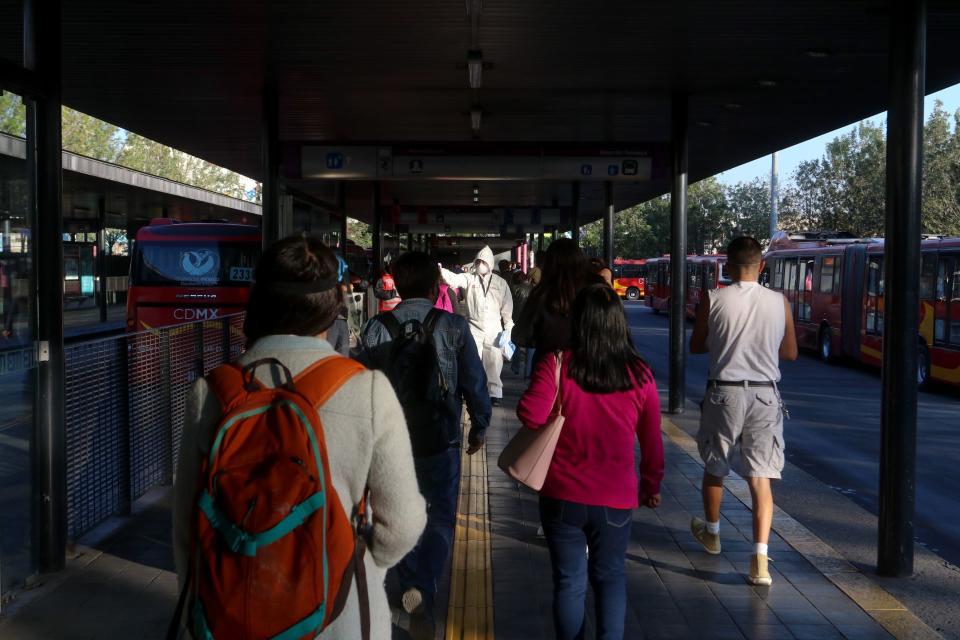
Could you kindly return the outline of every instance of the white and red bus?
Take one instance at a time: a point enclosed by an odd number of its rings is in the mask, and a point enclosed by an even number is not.
[[[782,232],[774,236],[766,256],[765,283],[786,296],[792,308],[797,329],[798,344],[803,348],[817,351],[822,360],[831,361],[841,356],[879,367],[882,360],[884,310],[884,244],[882,239],[831,238],[811,239],[801,236],[793,238]],[[919,360],[917,379],[921,385],[931,380],[960,386],[960,238],[923,240],[920,291],[920,320],[917,333]]]
[[[127,304],[127,331],[134,332],[197,321],[212,320],[243,311],[247,303],[255,266],[261,251],[261,236],[257,226],[223,223],[180,223],[174,220],[161,218],[154,220],[136,233],[130,264],[130,282]]]
[[[613,268],[613,287],[620,296],[629,300],[638,300],[644,297],[646,284],[645,271],[646,259],[629,259],[615,258]]]
[[[726,270],[726,256],[719,254],[687,256],[687,286],[685,304],[685,315],[690,319],[695,318],[696,309],[704,292],[726,286],[730,282]],[[669,302],[671,290],[670,255],[658,258],[648,259],[646,263],[647,269],[647,287],[646,304],[656,312],[669,311]]]

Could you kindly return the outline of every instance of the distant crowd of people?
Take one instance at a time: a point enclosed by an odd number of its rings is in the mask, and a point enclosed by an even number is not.
[[[623,638],[627,598],[624,566],[636,508],[660,506],[664,463],[659,396],[652,369],[637,350],[608,265],[588,258],[573,240],[557,239],[528,271],[483,247],[470,264],[445,268],[426,252],[405,252],[386,266],[372,288],[379,312],[367,321],[354,348],[349,343],[344,302],[350,275],[343,260],[317,239],[293,236],[269,247],[258,264],[243,327],[249,343],[243,357],[196,382],[187,400],[174,497],[174,552],[182,597],[171,628],[188,628],[207,637],[258,637],[390,638],[391,616],[384,585],[391,569],[400,585],[402,608],[431,621],[439,583],[451,550],[457,514],[462,448],[469,456],[484,448],[494,409],[504,403],[504,361],[526,385],[515,411],[524,429],[536,432],[562,413],[562,427],[539,496],[540,521],[552,564],[555,637],[584,638],[586,584],[594,589],[597,638]],[[705,297],[699,308],[690,349],[711,354],[710,381],[697,442],[706,467],[703,479],[704,517],[691,521],[691,534],[708,553],[721,553],[719,521],[723,483],[734,455],[739,455],[754,499],[754,546],[747,579],[756,585],[770,584],[767,545],[773,509],[770,481],[783,469],[783,407],[779,392],[779,360],[797,357],[792,321],[782,296],[756,284],[762,265],[759,243],[740,237],[729,246],[728,265],[735,284]],[[462,409],[466,406],[470,427],[463,435]]]

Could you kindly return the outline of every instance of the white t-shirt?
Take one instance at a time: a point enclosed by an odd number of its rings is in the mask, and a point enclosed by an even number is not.
[[[708,341],[710,357],[710,379],[736,382],[745,381],[780,381],[779,348],[785,333],[785,317],[784,298],[782,294],[768,289],[755,282],[738,281],[730,286],[709,292],[710,308],[708,320]]]

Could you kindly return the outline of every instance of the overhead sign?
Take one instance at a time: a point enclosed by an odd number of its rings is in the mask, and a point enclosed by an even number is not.
[[[470,154],[469,150],[455,149],[453,153],[432,149],[419,153],[414,149],[384,147],[368,146],[307,146],[301,148],[301,175],[305,178],[333,179],[438,180],[537,180],[634,182],[651,180],[654,160],[649,152],[612,148],[607,156],[601,148],[584,149],[589,155],[579,156],[566,150],[552,155],[548,149],[539,154]]]
[[[338,179],[369,179],[377,176],[379,163],[377,147],[361,146],[344,146],[340,147],[326,146],[304,146],[301,150],[301,170],[303,178]]]

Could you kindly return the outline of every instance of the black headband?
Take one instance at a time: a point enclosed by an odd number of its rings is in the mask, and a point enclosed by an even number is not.
[[[291,295],[303,295],[319,293],[327,291],[336,288],[339,283],[338,275],[334,275],[326,279],[318,280],[307,282],[263,282],[259,285],[272,292]]]

